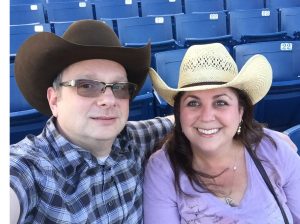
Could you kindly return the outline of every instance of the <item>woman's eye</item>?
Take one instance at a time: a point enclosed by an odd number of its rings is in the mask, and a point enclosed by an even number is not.
[[[189,101],[187,104],[187,106],[192,107],[196,107],[200,105],[199,102],[195,101]]]
[[[228,105],[228,103],[224,101],[219,100],[219,101],[216,102],[216,105],[219,107]]]

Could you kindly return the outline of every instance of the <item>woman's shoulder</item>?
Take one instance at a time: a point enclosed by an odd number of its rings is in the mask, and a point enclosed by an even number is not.
[[[167,153],[167,149],[165,143],[160,149],[156,151],[150,156],[149,161],[158,162],[169,162],[169,157]]]
[[[168,155],[166,146],[164,145],[163,147],[155,152],[151,155],[147,164],[148,167],[155,167],[156,169],[159,168],[165,170],[171,170],[171,165],[170,160]]]
[[[273,130],[266,128],[264,128],[264,133],[272,138],[275,143],[276,143],[277,147],[278,148],[282,148],[282,147],[291,149],[293,151],[297,152],[297,148],[296,146],[289,137],[285,134],[281,132]],[[268,140],[265,137],[264,141]]]
[[[262,159],[264,160],[273,161],[274,163],[278,163],[280,164],[285,162],[283,161],[288,161],[292,158],[297,156],[297,152],[294,145],[288,136],[287,136],[280,132],[265,128],[264,127],[264,132],[267,136],[264,137],[258,146],[257,151],[258,156]]]

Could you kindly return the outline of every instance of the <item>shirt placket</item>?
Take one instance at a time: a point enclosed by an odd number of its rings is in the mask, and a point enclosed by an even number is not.
[[[122,223],[123,215],[120,214],[120,209],[122,209],[119,202],[120,200],[117,188],[116,187],[115,181],[113,177],[113,172],[112,174],[111,169],[104,167],[102,171],[103,181],[102,194],[102,198],[103,206],[105,206],[106,214],[106,218],[105,223],[109,224],[114,223],[116,223],[116,219],[117,220],[119,221],[117,223]]]

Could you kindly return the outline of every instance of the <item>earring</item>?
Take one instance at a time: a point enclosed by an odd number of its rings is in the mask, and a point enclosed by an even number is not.
[[[240,135],[241,131],[241,123],[240,123],[237,130],[236,134],[239,135]]]

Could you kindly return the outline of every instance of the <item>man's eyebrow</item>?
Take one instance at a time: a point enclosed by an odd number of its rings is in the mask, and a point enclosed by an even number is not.
[[[78,74],[82,79],[86,79],[99,81],[101,81],[96,78],[96,76],[95,78],[96,74],[89,72],[91,73],[82,73]],[[116,76],[113,82],[115,83],[118,82],[128,82],[127,77],[119,76],[117,78]]]

